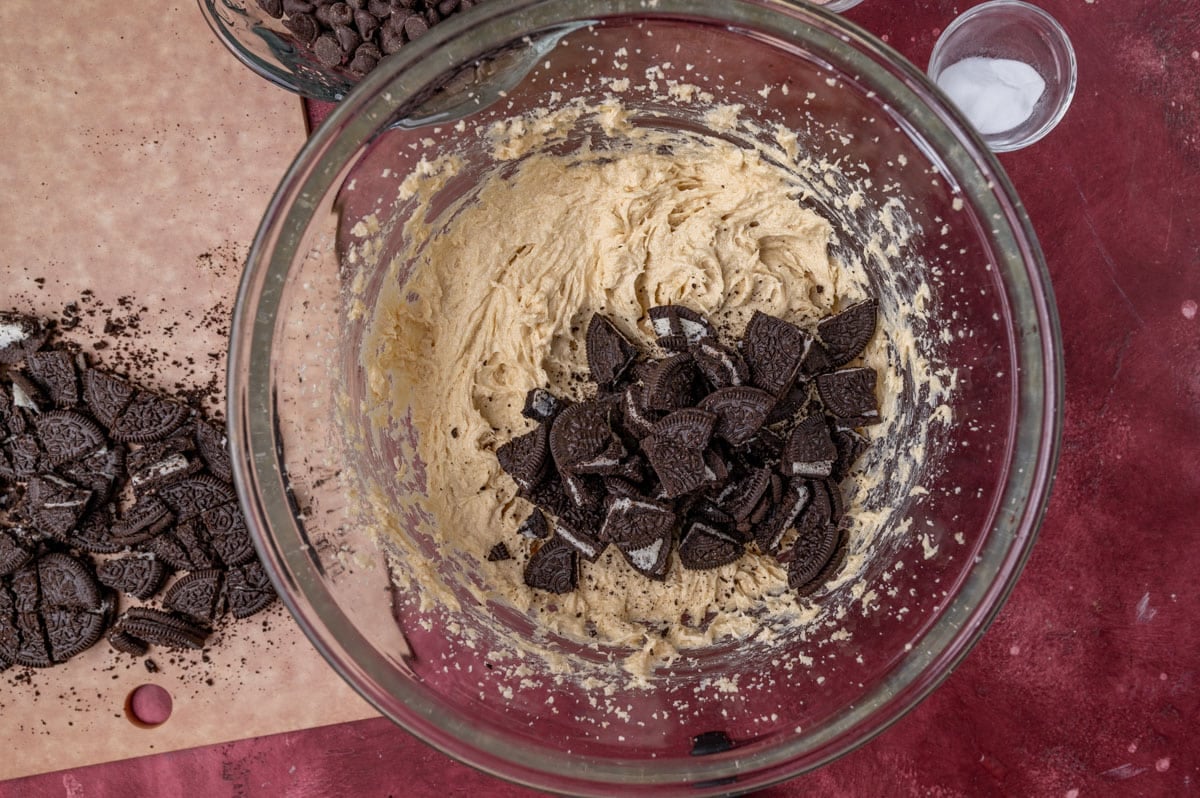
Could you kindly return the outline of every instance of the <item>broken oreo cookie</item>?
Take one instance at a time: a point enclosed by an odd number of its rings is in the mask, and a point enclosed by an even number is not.
[[[594,563],[611,544],[633,569],[649,579],[665,580],[675,551],[684,570],[706,570],[734,564],[749,549],[788,565],[791,586],[811,590],[836,568],[844,536],[835,535],[842,510],[839,484],[867,442],[852,427],[875,419],[873,370],[843,367],[862,352],[874,330],[875,303],[867,301],[817,323],[819,335],[785,320],[756,312],[739,346],[722,343],[708,319],[695,311],[674,305],[651,308],[649,315],[659,346],[668,353],[658,358],[639,354],[611,321],[597,313],[588,326],[586,350],[597,398],[571,403],[540,387],[528,392],[522,414],[539,425],[496,449],[501,466],[517,483],[518,495],[536,506],[519,527],[519,539],[532,540],[533,551],[525,566],[525,583],[538,591],[565,592],[576,588],[581,558]],[[487,559],[500,562],[513,554],[508,544],[497,541]]]

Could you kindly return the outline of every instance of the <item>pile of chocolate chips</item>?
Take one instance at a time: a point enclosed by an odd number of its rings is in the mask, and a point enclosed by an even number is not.
[[[385,56],[396,52],[407,43],[417,39],[436,24],[454,13],[471,8],[482,0],[313,0],[257,0],[259,7],[273,18],[280,19],[301,46],[309,49],[319,62],[330,67],[344,66],[352,73],[360,75],[369,72]]]
[[[223,434],[190,405],[136,385],[88,362],[62,345],[48,345],[52,330],[36,318],[0,311],[0,670],[12,665],[47,667],[67,660],[98,642],[107,633],[112,647],[140,657],[151,644],[175,648],[202,648],[214,625],[227,611],[241,619],[271,604],[275,593],[255,553],[231,481],[230,461]],[[162,595],[158,606],[118,606],[154,599],[174,573],[182,573]]]
[[[663,357],[641,354],[605,315],[594,314],[586,333],[587,361],[597,397],[574,403],[538,387],[528,394],[523,414],[538,426],[498,448],[496,458],[518,486],[518,495],[536,506],[519,531],[536,542],[523,576],[530,587],[555,593],[571,592],[578,584],[579,557],[594,562],[609,545],[616,546],[632,568],[653,580],[665,579],[675,549],[683,569],[708,570],[737,561],[750,546],[787,564],[790,586],[807,595],[837,573],[845,552],[844,508],[839,484],[867,445],[855,428],[879,422],[873,369],[849,364],[859,357],[876,330],[877,302],[868,299],[820,321],[811,332],[782,319],[756,311],[735,347],[722,344],[709,321],[696,311],[676,305],[651,308],[649,315]],[[494,561],[511,558],[507,547],[499,542],[488,555]]]

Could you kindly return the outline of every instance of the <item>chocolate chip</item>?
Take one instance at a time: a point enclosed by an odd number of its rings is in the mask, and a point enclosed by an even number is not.
[[[724,566],[736,562],[744,552],[744,547],[741,541],[711,524],[698,521],[690,524],[680,541],[679,550],[680,561],[684,568],[691,570],[708,570]]]
[[[148,600],[161,588],[167,574],[165,564],[150,556],[131,555],[110,560],[102,564],[97,571],[97,578],[101,584],[141,600]]]
[[[339,66],[345,58],[345,54],[336,36],[332,33],[321,33],[312,44],[312,50],[318,61],[327,66]]]
[[[394,54],[400,50],[406,42],[402,28],[398,31],[389,25],[384,25],[377,33],[379,45],[382,52],[386,55]]]
[[[715,435],[736,446],[744,444],[757,433],[763,424],[774,402],[773,396],[763,390],[751,387],[728,387],[713,391],[699,403],[700,408],[715,415],[717,420],[714,430]]]
[[[429,22],[421,16],[413,14],[406,19],[404,23],[404,31],[409,41],[414,41],[427,32],[429,28]]]
[[[276,595],[274,588],[261,563],[256,560],[244,565],[229,569],[226,574],[225,590],[229,611],[238,619],[249,617],[267,608],[274,602]]]
[[[69,352],[61,350],[46,350],[30,354],[27,359],[27,366],[31,375],[45,392],[52,404],[58,408],[71,407],[79,402],[79,382],[74,359]]]
[[[0,313],[0,365],[15,365],[42,347],[49,336],[49,331],[38,318],[16,313],[4,311]]]
[[[486,557],[489,562],[497,562],[511,560],[512,556],[507,547],[503,542],[498,542],[490,549]]]
[[[382,51],[373,42],[366,42],[357,47],[347,69],[357,74],[365,74],[375,68],[382,57]]]
[[[512,439],[497,449],[496,455],[502,469],[511,476],[520,488],[528,490],[534,487],[546,476],[550,460],[550,445],[546,426],[539,424],[534,430]]]
[[[83,415],[69,410],[58,410],[42,414],[34,419],[34,426],[48,463],[53,466],[81,458],[105,446],[107,440],[103,430],[95,422]]]
[[[303,14],[311,14],[315,9],[316,4],[310,0],[282,0],[282,8],[285,15],[292,16]]]
[[[110,429],[135,395],[135,389],[129,382],[115,375],[97,368],[92,368],[85,372],[83,380],[85,402],[93,417]]]
[[[532,512],[522,523],[518,528],[518,532],[524,537],[534,540],[544,539],[549,537],[551,533],[550,527],[545,515],[540,508],[535,508]]]
[[[224,611],[224,571],[217,569],[204,569],[187,574],[172,585],[163,598],[163,606],[170,611],[202,625],[212,625]]]
[[[557,594],[565,594],[576,589],[578,577],[578,551],[570,544],[558,537],[553,537],[535,550],[526,565],[524,572],[524,581],[531,588]]]
[[[283,24],[295,37],[298,41],[304,44],[311,44],[317,39],[320,32],[320,26],[317,20],[309,13],[297,13],[284,20]]]
[[[689,354],[679,354],[657,362],[651,372],[644,387],[646,404],[651,409],[669,411],[692,406],[695,400],[695,382],[696,372],[694,362]]]
[[[603,388],[614,385],[634,360],[636,351],[630,342],[607,317],[597,313],[593,315],[588,327],[585,339],[587,358],[592,380]]]
[[[357,31],[364,41],[372,39],[380,26],[380,18],[369,11],[365,9],[354,10],[354,24]]]
[[[783,454],[787,474],[810,478],[825,477],[830,475],[838,453],[830,435],[828,425],[823,415],[812,415],[797,423],[793,429]]]
[[[879,423],[881,419],[878,410],[875,392],[876,384],[876,372],[872,368],[861,367],[840,370],[817,377],[818,394],[830,414],[848,425],[857,426]]]
[[[792,384],[811,339],[798,327],[784,320],[756,311],[745,329],[743,345],[743,355],[749,367],[753,385],[775,396],[782,396]]]
[[[824,345],[832,367],[841,367],[861,354],[874,334],[877,326],[877,301],[872,298],[847,306],[840,312],[819,322],[817,328],[817,336]]]

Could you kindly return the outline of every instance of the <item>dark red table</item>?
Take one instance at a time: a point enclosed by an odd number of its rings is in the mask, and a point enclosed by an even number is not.
[[[1200,792],[1200,427],[1200,4],[1189,0],[1039,0],[1068,29],[1077,51],[1081,73],[1076,99],[1064,122],[1041,143],[1001,158],[1029,211],[1046,253],[1061,315],[1066,361],[1066,421],[1057,484],[1041,537],[1016,591],[981,644],[935,694],[879,739],[819,772],[759,793],[763,796],[1180,796]],[[2,798],[144,796],[437,796],[476,794],[509,798],[532,794],[456,764],[383,720],[377,719],[44,775],[0,784]],[[940,29],[973,3],[948,0],[869,0],[847,14],[923,67]],[[314,120],[328,111],[310,108]]]

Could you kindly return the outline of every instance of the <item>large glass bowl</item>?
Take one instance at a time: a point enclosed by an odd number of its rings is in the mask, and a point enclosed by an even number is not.
[[[805,4],[749,0],[491,0],[437,27],[365,78],[307,143],[280,184],[251,249],[235,312],[229,367],[229,416],[237,485],[256,544],[282,596],[309,638],[341,675],[386,716],[440,750],[495,775],[549,790],[582,794],[706,795],[753,789],[819,767],[879,734],[937,686],[977,641],[1012,588],[1033,544],[1048,496],[1058,449],[1062,381],[1058,324],[1041,251],[1016,193],[988,150],[917,68],[842,18]],[[420,602],[420,588],[395,589],[361,489],[364,481],[388,485],[397,504],[413,498],[402,464],[405,442],[422,433],[394,417],[395,431],[369,435],[359,409],[365,390],[360,351],[384,270],[365,271],[350,256],[367,216],[400,221],[414,210],[396,184],[423,154],[459,153],[465,167],[445,186],[446,201],[469,194],[490,165],[491,148],[471,133],[508,114],[601,93],[598,78],[648,75],[665,60],[688,65],[689,78],[713,93],[715,103],[739,103],[767,129],[795,131],[800,151],[856,165],[861,203],[828,203],[820,209],[839,225],[834,248],[848,256],[862,248],[856,236],[898,194],[917,233],[883,259],[867,258],[868,277],[884,290],[926,283],[935,335],[921,339],[930,359],[956,374],[938,433],[929,432],[929,454],[889,518],[910,525],[872,557],[861,580],[824,599],[846,606],[837,635],[796,640],[764,657],[753,642],[695,655],[674,676],[656,671],[647,687],[612,688],[612,681],[534,680],[520,664],[467,646],[461,631],[472,624],[507,633],[505,615],[474,607],[457,615]],[[696,105],[626,92],[634,123],[706,131]],[[752,671],[770,690],[724,691]],[[398,225],[383,259],[404,244]],[[752,133],[722,133],[747,147]],[[621,53],[621,66],[595,52]],[[603,667],[580,656],[580,670]]]

